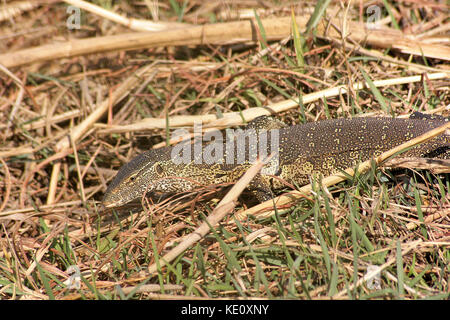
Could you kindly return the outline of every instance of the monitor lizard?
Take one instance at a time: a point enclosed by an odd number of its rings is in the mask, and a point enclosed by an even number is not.
[[[272,190],[283,188],[287,183],[301,185],[309,183],[311,174],[319,173],[326,176],[348,168],[356,166],[359,162],[367,160],[443,124],[450,120],[441,116],[431,116],[416,112],[406,119],[377,117],[326,120],[299,125],[289,126],[278,120],[265,116],[259,117],[249,122],[246,128],[251,134],[244,136],[245,147],[243,152],[235,142],[229,149],[224,144],[237,140],[236,135],[230,139],[203,144],[200,153],[193,144],[185,145],[186,149],[177,148],[194,156],[183,164],[173,160],[176,146],[150,150],[140,154],[122,167],[108,187],[103,200],[103,205],[108,208],[120,206],[142,197],[148,192],[175,193],[190,191],[203,186],[236,182],[252,164],[250,157],[256,154],[274,152],[270,147],[276,145],[276,155],[253,180],[248,188],[261,201],[273,198]],[[428,157],[450,159],[450,135],[447,133],[409,150],[403,155],[407,156]],[[223,155],[211,163],[206,156],[216,155],[210,151],[218,147],[225,149]],[[257,145],[262,141],[266,142],[264,147],[258,151]],[[244,153],[245,157],[239,159],[239,152]]]

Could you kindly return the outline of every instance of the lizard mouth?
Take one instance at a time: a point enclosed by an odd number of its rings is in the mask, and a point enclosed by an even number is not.
[[[126,203],[128,201],[124,201],[124,199],[115,199],[112,197],[107,193],[102,200],[102,203],[105,208],[109,208],[116,207],[120,206]]]
[[[104,207],[109,208],[120,206],[121,205],[117,202],[108,202],[102,201],[102,205],[103,203]]]
[[[110,193],[106,192],[102,200],[102,205],[106,208],[120,207],[125,205],[131,202],[133,202],[141,198],[142,196],[143,195],[137,192],[128,192],[126,195],[122,194]],[[145,192],[146,195],[146,191],[141,191]]]
[[[119,202],[120,201],[109,201],[104,199],[103,198],[102,203],[105,208],[110,208],[115,207],[120,205]]]

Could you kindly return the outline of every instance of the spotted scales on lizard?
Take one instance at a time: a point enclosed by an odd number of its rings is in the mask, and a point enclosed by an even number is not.
[[[415,112],[409,119],[375,117],[327,120],[299,125],[288,126],[280,121],[265,116],[257,118],[249,123],[247,127],[256,129],[257,134],[266,130],[275,130],[277,134],[277,161],[264,170],[254,178],[248,189],[254,193],[260,201],[272,198],[272,191],[285,187],[287,183],[301,185],[309,183],[311,174],[319,173],[326,176],[356,165],[360,162],[377,156],[390,149],[446,123],[448,119],[438,116],[429,116]],[[202,186],[236,182],[251,165],[251,161],[237,162],[237,149],[230,152],[225,152],[222,158],[214,163],[195,161],[195,157],[203,157],[190,146],[194,159],[187,163],[174,163],[173,158],[173,147],[150,150],[139,155],[123,166],[110,184],[104,196],[103,203],[106,207],[120,206],[142,197],[147,192],[177,193],[193,190]],[[404,156],[450,158],[450,134],[444,134],[407,151]],[[255,147],[250,143],[245,151],[246,160],[255,151]],[[269,135],[268,147],[272,142]],[[210,142],[212,144],[225,142]]]

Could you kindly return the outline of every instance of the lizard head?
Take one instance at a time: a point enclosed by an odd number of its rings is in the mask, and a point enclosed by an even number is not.
[[[173,166],[170,157],[170,148],[162,148],[157,150],[151,150],[143,153],[133,159],[128,163],[122,166],[113,180],[108,187],[102,202],[105,207],[114,207],[123,205],[131,201],[142,197],[146,192],[155,191],[165,191],[162,184],[164,178],[170,170],[166,166]]]

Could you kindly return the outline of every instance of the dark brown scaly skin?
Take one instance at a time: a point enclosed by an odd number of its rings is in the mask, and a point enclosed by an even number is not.
[[[408,119],[382,118],[362,118],[329,120],[288,127],[282,122],[266,117],[260,117],[249,123],[248,128],[256,128],[256,130],[279,129],[278,167],[271,167],[254,178],[249,188],[261,202],[271,198],[271,191],[285,187],[284,181],[301,185],[309,183],[309,176],[317,172],[326,176],[356,165],[360,162],[367,160],[445,123],[447,119],[440,117],[434,117],[415,113]],[[222,163],[209,164],[205,163],[174,164],[171,158],[172,147],[146,151],[123,166],[109,186],[102,202],[107,207],[120,206],[141,197],[147,192],[153,191],[165,193],[174,193],[188,191],[207,185],[236,182],[252,164],[247,161],[241,164],[236,164],[236,151],[233,156],[225,152]],[[450,158],[450,135],[445,134],[406,152],[404,156]],[[246,150],[246,160],[249,153],[255,150]],[[273,174],[281,179],[274,178]]]

